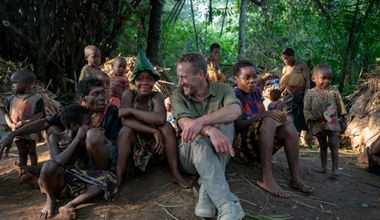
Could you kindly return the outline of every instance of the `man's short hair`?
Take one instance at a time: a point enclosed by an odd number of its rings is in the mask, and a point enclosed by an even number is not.
[[[294,56],[295,53],[293,49],[291,48],[287,48],[283,50],[281,54],[284,55],[290,56]]]
[[[88,115],[90,114],[88,109],[78,104],[74,103],[75,104],[70,104],[64,107],[60,115],[60,119],[65,128],[70,128],[70,124],[73,123],[77,124],[79,125],[83,123],[83,117],[84,115]]]
[[[219,48],[220,50],[221,46],[217,43],[212,43],[210,46],[210,52],[211,52],[215,49]]]
[[[87,77],[79,81],[77,87],[77,95],[81,98],[89,94],[92,88],[95,87],[104,87],[103,81],[95,77],[89,76],[91,77]]]
[[[197,53],[189,53],[181,56],[177,61],[177,65],[181,63],[186,63],[184,62],[190,63],[193,69],[193,74],[198,73],[201,69],[206,75],[207,73],[207,64],[205,59],[201,54]]]

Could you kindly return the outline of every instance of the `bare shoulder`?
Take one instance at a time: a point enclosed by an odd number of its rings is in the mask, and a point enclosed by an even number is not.
[[[165,100],[164,94],[158,91],[153,91],[152,99],[155,100],[159,101],[163,101],[164,103],[164,98]]]
[[[131,107],[131,105],[132,105],[135,93],[136,93],[135,90],[129,89],[128,89],[124,91],[122,95],[122,98],[120,107],[122,108],[127,107]]]
[[[304,69],[308,69],[308,67],[306,63],[302,61],[298,60],[298,62],[297,60],[295,65],[300,67]]]
[[[136,93],[137,92],[133,89],[127,89],[123,92],[122,97],[124,100],[124,97],[129,98],[133,97]]]
[[[51,148],[59,148],[60,145],[68,145],[69,143],[64,144],[60,142],[66,142],[66,140],[69,140],[69,137],[65,135],[65,132],[60,132],[62,133],[54,133],[50,135],[49,136],[48,138],[50,143],[52,143],[48,146]]]
[[[165,106],[165,98],[163,93],[156,91],[154,91],[152,96],[152,100],[154,103],[155,109],[160,109],[158,110],[163,112],[165,110],[166,113]]]

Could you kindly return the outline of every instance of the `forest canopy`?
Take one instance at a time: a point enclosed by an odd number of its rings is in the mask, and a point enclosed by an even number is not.
[[[180,54],[191,51],[198,51],[208,56],[210,43],[218,42],[222,47],[222,64],[227,68],[238,60],[244,58],[252,60],[256,65],[269,69],[279,68],[283,66],[280,55],[283,48],[292,47],[296,52],[296,57],[308,63],[310,69],[317,63],[329,63],[334,71],[334,83],[339,85],[340,89],[347,93],[354,87],[362,75],[371,69],[373,65],[380,62],[380,2],[376,0],[347,0],[343,1],[329,0],[217,0],[154,0],[148,1],[134,0],[90,1],[86,0],[46,1],[23,1],[1,1],[0,6],[0,14],[1,18],[0,31],[2,38],[0,45],[0,57],[10,60],[26,62],[37,75],[39,80],[46,84],[50,81],[52,91],[60,91],[61,97],[73,90],[73,82],[76,82],[81,68],[85,63],[83,56],[83,48],[89,44],[97,45],[102,52],[103,61],[119,54],[126,55],[134,54],[142,48],[154,64],[172,68],[170,74],[175,81],[174,67],[176,59]]]

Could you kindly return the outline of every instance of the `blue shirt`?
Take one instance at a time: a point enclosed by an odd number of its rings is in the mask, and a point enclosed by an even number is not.
[[[265,112],[265,107],[263,103],[264,98],[261,94],[260,90],[256,87],[254,91],[251,93],[247,93],[237,88],[234,89],[236,97],[240,100],[243,107],[242,116],[242,120],[245,120],[253,118],[256,115],[260,113]]]

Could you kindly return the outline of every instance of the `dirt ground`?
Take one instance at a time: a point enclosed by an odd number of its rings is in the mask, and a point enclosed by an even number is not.
[[[258,188],[255,182],[259,177],[260,170],[258,166],[249,166],[238,164],[233,161],[228,164],[226,175],[231,189],[240,199],[242,206],[246,213],[246,219],[378,219],[380,212],[380,177],[367,172],[365,168],[356,162],[357,154],[344,151],[340,151],[340,164],[342,175],[336,179],[330,178],[330,174],[320,174],[313,171],[320,166],[318,149],[301,148],[300,155],[300,173],[305,181],[316,188],[315,192],[310,195],[303,194],[288,187],[288,170],[284,151],[277,152],[273,160],[273,167],[274,175],[281,186],[291,194],[290,198],[286,199],[273,196]],[[197,187],[185,190],[169,182],[168,166],[163,163],[152,167],[145,173],[128,181],[115,202],[107,202],[100,198],[88,204],[79,206],[77,212],[77,219],[198,219],[193,212],[196,203]],[[28,184],[19,185],[17,176],[18,172],[14,165],[17,159],[17,149],[13,146],[9,157],[0,160],[0,219],[36,219],[38,211],[44,206],[45,196],[41,194],[36,185]],[[49,159],[47,148],[44,144],[38,147],[40,162]],[[59,201],[59,206],[65,204],[68,200]],[[52,219],[60,219],[57,214]]]

